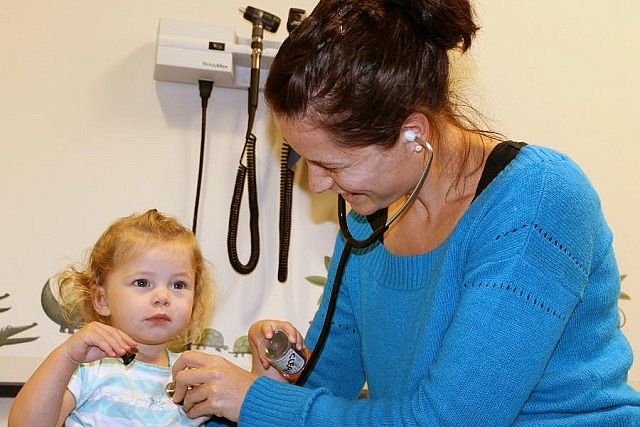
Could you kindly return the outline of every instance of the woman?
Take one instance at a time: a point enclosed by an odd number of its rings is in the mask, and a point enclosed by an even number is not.
[[[251,375],[218,358],[187,351],[173,369],[190,416],[213,414],[252,425],[612,425],[640,424],[640,395],[625,383],[632,358],[630,346],[620,330],[617,307],[620,284],[610,230],[605,221],[597,195],[582,171],[567,156],[546,148],[504,141],[494,133],[481,131],[462,115],[449,84],[449,51],[467,51],[478,28],[468,0],[321,0],[313,12],[284,42],[271,68],[264,92],[283,137],[306,160],[311,190],[337,192],[352,206],[346,222],[355,239],[365,239],[382,224],[399,216],[373,245],[350,251],[325,345],[303,388],[275,380],[273,373],[258,366]],[[330,297],[327,291],[305,340],[314,353]],[[354,246],[344,232],[338,235],[329,273],[330,287],[345,246]],[[250,337],[255,349],[262,328],[253,328]],[[366,381],[370,399],[356,399]],[[426,183],[415,186],[428,169]],[[179,372],[185,365],[195,369]]]

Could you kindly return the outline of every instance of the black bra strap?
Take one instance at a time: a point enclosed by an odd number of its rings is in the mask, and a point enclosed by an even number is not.
[[[481,177],[479,181],[474,199],[489,185],[492,181],[515,157],[521,148],[526,144],[522,142],[504,141],[494,147],[488,157]]]

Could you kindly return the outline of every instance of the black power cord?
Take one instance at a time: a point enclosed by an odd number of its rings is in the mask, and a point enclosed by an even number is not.
[[[200,145],[199,166],[195,199],[195,203],[193,216],[192,231],[195,235],[196,232],[199,208],[200,197],[202,184],[203,169],[204,163],[206,128],[206,121],[208,101],[210,97],[214,83],[213,81],[207,80],[199,80],[199,92],[201,100],[202,113],[201,124],[201,138]]]

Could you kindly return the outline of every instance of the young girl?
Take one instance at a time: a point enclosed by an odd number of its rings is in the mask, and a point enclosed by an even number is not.
[[[191,342],[195,342],[206,325],[213,305],[212,283],[206,263],[194,234],[174,220],[153,209],[141,215],[134,215],[117,220],[106,230],[93,247],[86,266],[82,268],[70,267],[58,275],[63,311],[81,315],[84,326],[53,351],[36,370],[15,399],[9,418],[9,426],[145,425],[149,426],[202,425],[206,419],[192,419],[166,395],[165,386],[171,379],[171,368],[178,355],[169,350],[179,351]]]

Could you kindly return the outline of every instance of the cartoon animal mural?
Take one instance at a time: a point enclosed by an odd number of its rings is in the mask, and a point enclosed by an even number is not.
[[[306,280],[313,285],[323,287],[324,292],[324,287],[327,281],[327,277],[315,275],[305,277]],[[323,260],[324,262],[325,269],[328,271],[331,260],[331,256],[324,256]],[[318,300],[318,305],[322,298],[322,293]]]
[[[240,355],[243,356],[251,353],[248,338],[249,337],[245,335],[236,339],[233,346],[233,351],[230,352],[236,357]]]
[[[7,307],[3,308],[0,308],[0,313],[3,312],[10,310],[11,307]],[[4,299],[10,296],[8,293],[3,294],[5,295],[0,296],[0,300],[3,299]]]
[[[60,332],[63,333],[73,334],[77,329],[76,325],[80,323],[80,316],[74,315],[70,322],[63,316],[61,307],[56,295],[58,295],[58,288],[57,281],[53,278],[48,279],[43,287],[41,294],[41,305],[46,315],[55,323],[60,326]]]
[[[10,325],[5,326],[0,329],[0,347],[6,345],[12,345],[34,341],[40,337],[24,337],[12,338],[13,336],[31,328],[35,327],[38,323],[34,322],[29,325],[20,326],[14,327]],[[0,309],[0,313],[8,311],[12,307],[4,307]],[[6,292],[4,295],[0,296],[0,300],[7,298],[11,295]]]
[[[214,329],[206,328],[200,341],[191,345],[192,349],[203,349],[212,347],[217,351],[227,350],[228,346],[224,344],[224,338],[222,334],[218,331]]]

